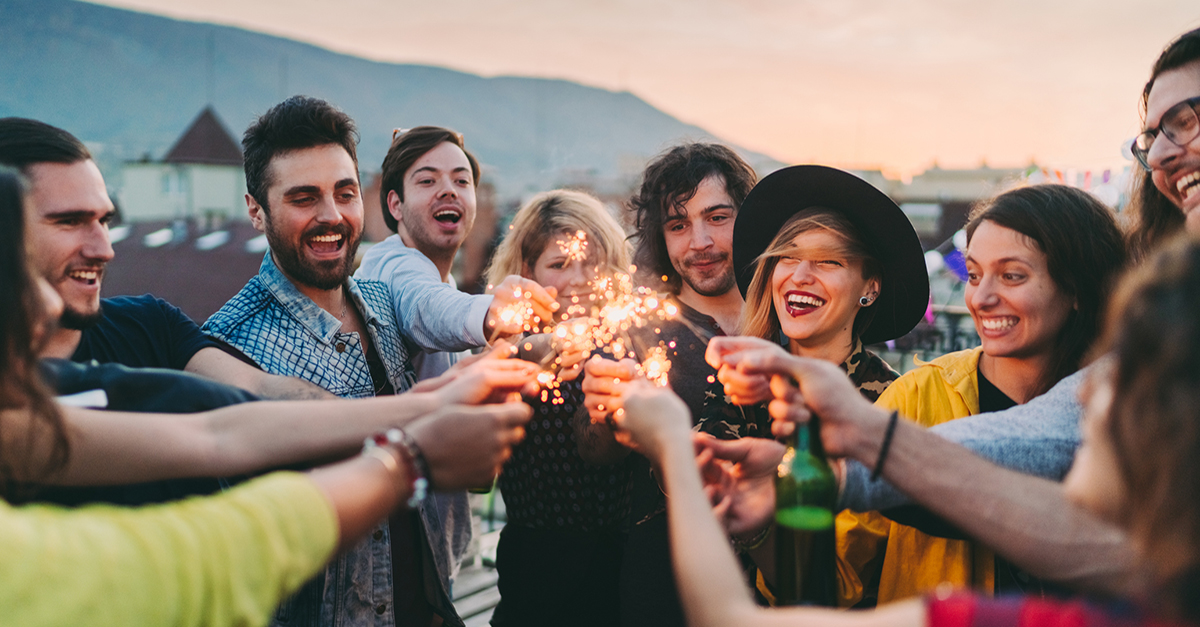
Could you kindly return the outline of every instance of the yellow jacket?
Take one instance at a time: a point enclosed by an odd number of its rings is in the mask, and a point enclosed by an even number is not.
[[[136,625],[217,626],[266,625],[279,602],[319,571],[333,554],[338,536],[338,520],[325,494],[309,479],[297,473],[273,473],[218,495],[138,508],[97,505],[72,510],[44,505],[13,507],[0,500],[0,624],[30,627],[57,625],[120,626]]]
[[[836,519],[839,585],[839,606],[850,607],[862,599],[864,588],[871,585],[872,573],[879,572],[878,603],[882,604],[929,593],[944,582],[990,594],[994,587],[994,557],[991,551],[972,542],[934,537],[891,521],[877,512],[859,513],[844,511]],[[894,411],[926,428],[979,412],[977,371],[982,348],[944,355],[904,375],[893,383],[877,400],[876,405]]]

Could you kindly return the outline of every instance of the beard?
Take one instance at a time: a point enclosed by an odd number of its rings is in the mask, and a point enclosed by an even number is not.
[[[682,281],[698,294],[707,297],[714,297],[724,295],[736,286],[736,278],[727,252],[707,255],[697,255],[684,259],[682,264],[676,268],[680,275]],[[699,262],[711,262],[714,261],[722,262],[717,273],[706,275],[691,271],[691,264]]]
[[[344,284],[351,274],[357,250],[361,241],[361,233],[352,238],[353,234],[349,226],[343,223],[333,227],[315,227],[305,232],[301,238],[301,243],[294,246],[284,242],[268,217],[266,221],[266,235],[276,262],[281,270],[289,277],[302,285],[323,290],[332,290]],[[313,261],[302,254],[303,242],[312,237],[328,234],[341,234],[343,243],[342,254],[338,259],[323,261]]]
[[[72,330],[85,330],[95,325],[102,319],[103,315],[100,308],[90,312],[82,312],[69,308],[64,308],[59,321],[59,327]]]

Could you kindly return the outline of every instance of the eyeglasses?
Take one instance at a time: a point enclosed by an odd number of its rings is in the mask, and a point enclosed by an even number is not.
[[[1200,97],[1194,97],[1178,103],[1164,113],[1157,128],[1148,129],[1134,138],[1131,147],[1132,154],[1142,166],[1149,170],[1148,154],[1160,132],[1173,144],[1182,147],[1200,136]]]

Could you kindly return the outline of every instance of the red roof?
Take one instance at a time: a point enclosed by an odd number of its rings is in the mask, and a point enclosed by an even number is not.
[[[202,164],[241,166],[243,162],[241,149],[218,118],[211,107],[206,107],[192,123],[188,129],[167,153],[163,160],[167,163]]]

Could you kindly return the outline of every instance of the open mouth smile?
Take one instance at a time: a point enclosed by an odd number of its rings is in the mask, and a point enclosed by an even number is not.
[[[339,252],[342,248],[346,238],[340,233],[328,233],[310,237],[307,242],[310,249],[319,254],[330,254]]]
[[[1000,332],[1008,330],[1017,324],[1018,318],[1014,316],[1005,316],[1001,317],[980,318],[980,323],[983,329],[987,331]]]
[[[101,270],[97,269],[78,269],[67,272],[67,275],[70,279],[82,282],[92,287],[97,284],[101,275]]]
[[[796,316],[805,315],[812,312],[825,305],[827,301],[811,294],[797,291],[790,291],[786,293],[785,298],[787,313],[792,316]]]
[[[462,219],[462,213],[459,209],[447,207],[436,211],[433,215],[434,219],[441,224],[449,226],[457,225]]]
[[[1176,183],[1177,191],[1184,200],[1189,200],[1200,191],[1200,171],[1196,171],[1179,179]]]

